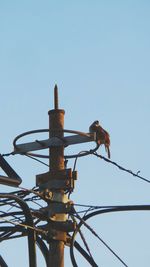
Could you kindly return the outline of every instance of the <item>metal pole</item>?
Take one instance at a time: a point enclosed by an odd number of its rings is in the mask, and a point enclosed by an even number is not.
[[[54,91],[54,105],[55,109],[48,112],[49,116],[49,122],[50,138],[55,136],[61,139],[63,138],[63,131],[62,131],[64,127],[64,117],[65,111],[61,109],[58,108],[58,95],[57,86],[55,86]],[[64,267],[64,241],[58,240],[54,240],[54,239],[50,241],[49,250],[49,262],[48,267]],[[58,147],[51,147],[49,151],[50,161],[50,172],[54,171],[57,175],[57,171],[64,170],[64,149],[63,145]],[[64,190],[61,189],[53,191],[54,199],[60,199],[58,200],[63,202],[64,193]],[[56,214],[55,216],[55,220],[58,221],[63,221],[66,216],[65,214]]]

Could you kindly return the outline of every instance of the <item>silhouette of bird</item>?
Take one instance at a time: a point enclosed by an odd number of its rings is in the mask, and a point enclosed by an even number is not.
[[[110,144],[110,137],[108,132],[101,127],[101,125],[100,125],[98,120],[95,121],[91,124],[89,128],[89,132],[92,133],[96,132],[96,140],[97,144],[101,145],[104,144],[106,152],[107,152],[108,158],[110,158],[110,148],[109,150]]]

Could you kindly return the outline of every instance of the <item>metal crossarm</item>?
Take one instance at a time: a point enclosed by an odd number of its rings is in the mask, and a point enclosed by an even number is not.
[[[3,157],[0,153],[0,166],[7,175],[7,176],[0,175],[0,184],[3,184],[13,186],[18,186],[22,181],[22,179],[20,177],[13,169]]]

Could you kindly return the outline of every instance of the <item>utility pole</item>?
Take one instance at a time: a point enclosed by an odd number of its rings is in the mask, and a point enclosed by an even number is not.
[[[0,227],[0,235],[1,241],[9,239],[28,236],[29,260],[29,267],[37,267],[36,254],[36,245],[37,243],[45,259],[46,267],[64,267],[64,251],[65,245],[70,245],[70,253],[73,266],[77,266],[73,251],[74,246],[88,262],[92,266],[98,267],[91,255],[90,251],[84,238],[81,234],[82,239],[87,250],[87,253],[75,240],[75,236],[83,224],[101,241],[101,239],[96,233],[86,222],[87,219],[99,214],[122,211],[150,210],[150,205],[132,205],[101,209],[90,213],[82,218],[76,214],[80,222],[76,228],[73,218],[68,220],[68,214],[72,215],[72,212],[77,213],[73,207],[73,202],[69,199],[68,194],[72,193],[77,177],[76,171],[66,167],[66,159],[75,158],[74,168],[75,170],[76,161],[78,157],[86,156],[95,152],[100,146],[97,141],[99,132],[87,133],[81,132],[74,130],[64,130],[64,120],[65,110],[59,109],[58,94],[58,89],[55,85],[54,92],[54,108],[48,112],[49,118],[49,128],[29,131],[21,134],[16,137],[13,142],[14,148],[13,152],[6,154],[0,155],[0,168],[2,168],[6,175],[0,175],[0,184],[16,187],[20,185],[22,181],[21,177],[17,174],[4,158],[4,156],[19,154],[28,156],[32,158],[40,157],[49,159],[49,168],[48,172],[36,176],[36,185],[38,189],[33,190],[22,188],[22,190],[11,193],[0,193],[0,198],[5,200],[3,203],[1,199],[2,206],[6,205],[8,211],[2,213],[0,216],[2,226]],[[63,153],[66,146],[96,141],[96,147],[88,151],[82,151],[77,154],[67,155]],[[17,144],[18,140],[23,137],[31,134],[49,132],[49,138],[45,140],[36,140],[32,142],[21,144]],[[30,193],[42,200],[46,201],[46,206],[37,210],[29,207],[27,201],[33,201],[33,198],[25,198]],[[127,266],[121,258],[102,240],[102,242],[124,266]],[[31,153],[34,151],[44,150],[49,149],[48,155],[38,154]],[[1,255],[0,257],[0,267],[8,267]],[[9,213],[8,206],[22,209]],[[128,171],[114,162],[107,160],[123,170]],[[131,172],[130,173],[148,182],[148,180]],[[75,134],[72,136],[64,136],[65,132]],[[105,158],[103,157],[95,153],[96,157]],[[9,216],[12,216],[13,220],[8,220]],[[74,232],[72,237],[69,232]],[[9,227],[8,223],[14,224]],[[13,235],[18,232],[20,235]],[[13,205],[15,201],[18,205]],[[7,224],[3,226],[4,221]],[[44,225],[40,223],[44,221]],[[41,161],[39,162],[48,165]]]
[[[64,116],[65,112],[63,109],[59,109],[58,102],[58,90],[56,85],[54,91],[54,108],[48,112],[49,118],[49,139],[54,138],[60,140],[62,144],[58,146],[51,145],[49,149],[49,172],[37,176],[37,184],[44,193],[48,203],[47,212],[48,216],[50,220],[48,224],[49,236],[50,239],[49,244],[49,250],[48,267],[64,267],[64,247],[67,240],[67,233],[69,230],[74,231],[74,223],[67,220],[67,215],[66,215],[71,208],[70,201],[65,193],[65,189],[73,190],[72,186],[73,184],[73,175],[71,169],[66,169],[64,162],[64,145],[63,141],[64,135]]]
[[[96,135],[94,134],[85,133],[73,130],[64,130],[64,118],[65,112],[63,109],[59,109],[58,96],[58,89],[55,85],[54,92],[54,109],[48,111],[49,119],[49,129],[43,129],[26,132],[18,136],[14,139],[14,150],[13,154],[24,154],[36,157],[43,157],[49,158],[49,170],[48,172],[36,175],[36,184],[42,197],[48,205],[40,209],[40,214],[47,215],[43,218],[46,218],[47,224],[43,226],[48,233],[45,239],[48,243],[49,247],[47,265],[47,267],[64,267],[64,246],[70,244],[70,236],[67,234],[74,231],[76,226],[74,222],[68,219],[68,215],[72,210],[72,206],[73,202],[67,196],[72,192],[77,178],[77,172],[72,170],[71,168],[66,168],[65,159],[68,158],[77,158],[78,155],[64,155],[64,149],[66,146],[88,142],[96,141]],[[36,133],[40,133],[42,132],[49,132],[49,139],[43,140],[36,140],[33,142],[21,144],[17,144],[18,139],[24,136]],[[48,156],[30,153],[33,151],[46,149],[47,147],[49,150]],[[65,132],[70,133],[75,134],[71,136],[64,136]]]
[[[54,91],[54,105],[55,109],[48,112],[49,116],[49,132],[50,138],[56,136],[61,139],[64,135],[63,131],[64,127],[64,117],[65,111],[61,109],[59,109],[58,102],[58,91],[57,86],[55,86]],[[66,238],[66,234],[65,232],[61,232],[61,236],[60,240],[53,240],[50,242],[49,249],[49,263],[48,267],[64,267],[64,243]],[[64,165],[64,145],[57,147],[51,147],[49,151],[49,157],[50,173],[54,173],[54,179],[56,178],[57,179],[64,170],[65,166]],[[53,199],[57,201],[59,201],[63,203],[64,197],[64,189],[61,189],[57,188],[59,189],[53,191]],[[64,214],[56,214],[55,217],[55,221],[62,222],[66,221],[66,215]],[[57,234],[59,234],[58,231]]]

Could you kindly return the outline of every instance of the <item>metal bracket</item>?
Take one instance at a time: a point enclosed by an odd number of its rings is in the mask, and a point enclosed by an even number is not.
[[[67,240],[67,237],[66,232],[59,231],[53,230],[51,230],[49,234],[50,234],[50,238],[54,240],[61,241],[63,241],[65,244]]]
[[[26,143],[20,144],[16,144],[16,140],[20,139],[19,138],[29,134],[34,133],[40,132],[43,130],[34,130],[36,131],[32,131],[19,135],[21,136],[16,137],[15,140],[14,154],[21,154],[33,151],[40,150],[52,147],[62,146],[62,145],[66,147],[70,145],[78,144],[87,142],[96,141],[96,134],[94,133],[84,133],[76,131],[66,130],[63,131],[66,132],[79,133],[75,135],[63,137],[62,139],[56,136],[49,139],[41,140],[36,140],[33,142]]]
[[[72,209],[72,204],[70,202],[66,203],[59,202],[57,203],[54,202],[50,203],[47,209],[48,217],[52,217],[57,214],[65,214],[69,213]]]
[[[54,191],[52,190],[57,190],[61,189],[66,190],[68,189],[69,191],[70,189],[73,190],[74,188],[74,180],[72,179],[68,179],[64,180],[52,180],[46,183],[42,184],[39,187],[41,192],[42,191],[45,189],[48,189]]]
[[[76,226],[76,224],[69,220],[65,222],[61,222],[55,221],[50,220],[49,223],[43,226],[42,227],[43,230],[48,231],[48,239],[46,238],[47,241],[53,240],[57,240],[65,242],[67,244],[69,243],[68,239],[69,235],[68,237],[67,233],[72,232],[75,230]],[[44,235],[43,238],[45,238]]]
[[[36,176],[36,185],[39,186],[40,190],[42,191],[46,189],[48,189],[52,191],[54,190],[58,190],[60,189],[72,191],[74,189],[74,185],[75,181],[77,178],[77,173],[75,170],[73,173],[71,169],[63,169],[65,170],[53,171],[52,171],[42,174]]]
[[[72,220],[68,220],[64,222],[62,221],[57,221],[49,220],[48,224],[41,226],[40,227],[41,229],[45,231],[49,231],[49,229],[57,230],[60,231],[69,232],[73,232],[76,228],[76,223],[71,221]]]
[[[0,153],[0,166],[3,170],[8,176],[9,177],[0,175],[0,184],[8,185],[9,186],[13,186],[17,187],[22,181],[22,179],[20,177],[13,169],[3,157]]]

